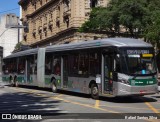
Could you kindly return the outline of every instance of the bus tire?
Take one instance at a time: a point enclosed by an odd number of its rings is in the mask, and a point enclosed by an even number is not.
[[[94,99],[99,99],[99,91],[97,86],[94,82],[94,84],[91,84],[91,97]]]
[[[18,83],[17,79],[15,79],[14,86],[17,87],[18,87]]]
[[[10,77],[10,86],[13,87],[14,86],[14,82],[12,77]]]
[[[57,80],[53,79],[51,83],[51,89],[53,93],[56,93],[57,91],[57,87],[55,81]]]
[[[16,77],[15,75],[14,80],[14,86],[17,87],[18,87],[17,75]]]

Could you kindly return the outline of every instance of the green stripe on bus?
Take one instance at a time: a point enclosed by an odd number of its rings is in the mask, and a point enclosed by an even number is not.
[[[46,85],[50,84],[50,78],[45,78],[45,83]]]
[[[132,80],[134,79],[129,79],[130,85],[133,86],[142,86],[149,85],[153,85],[157,83],[157,79],[153,78],[149,79],[136,79]]]
[[[51,83],[51,78],[45,78],[45,84],[48,85]],[[60,79],[56,79],[56,84],[59,86],[61,84],[61,80]]]
[[[9,81],[10,79],[8,76],[4,77],[3,75],[2,80],[3,81]]]
[[[17,81],[22,83],[23,80],[24,82],[24,76],[18,76],[17,79]]]

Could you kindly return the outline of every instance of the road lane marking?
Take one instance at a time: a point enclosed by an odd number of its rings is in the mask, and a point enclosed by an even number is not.
[[[155,113],[160,117],[160,112],[149,103],[147,102],[144,103]]]
[[[29,90],[25,91],[23,90],[25,89],[21,90],[23,89],[19,90],[21,89],[15,89],[15,90],[23,92],[32,93],[39,96],[42,96],[50,98],[57,100],[59,100],[73,104],[74,104],[87,107],[99,110],[108,112],[113,113],[120,113],[118,112],[109,110],[97,107],[96,109],[96,107],[89,104],[85,104],[77,102],[66,100],[59,97],[63,95],[62,94],[58,95],[53,97],[54,96],[51,97],[44,94],[36,93],[37,91],[36,90],[28,91]]]
[[[66,100],[62,98],[59,97],[63,95],[61,94],[60,94],[56,96],[52,97],[48,96],[45,94],[40,94],[38,93],[39,96],[43,96],[54,99],[66,102],[73,104],[79,105],[82,106],[91,108],[99,110],[108,112],[113,113],[115,113],[125,115],[125,114],[118,112],[105,109],[99,107],[100,105],[99,104],[99,100],[97,100],[94,106],[87,104],[85,104],[77,102]],[[39,90],[32,90],[32,92],[30,91],[24,91],[24,89],[22,90],[17,89],[15,90],[28,93],[32,93],[36,95],[37,95],[37,91]],[[154,120],[148,120],[144,119],[145,121],[149,121],[154,122]]]
[[[62,96],[64,95],[60,94],[59,95],[52,97],[56,99],[57,98]]]
[[[99,108],[99,100],[96,100],[95,105],[94,107],[97,108]]]
[[[113,113],[118,113],[120,112],[111,111],[106,109],[98,108],[100,107],[97,108],[91,105],[87,104],[85,104],[77,102],[67,100],[57,97],[58,98],[51,97],[57,100],[59,100],[70,103],[78,105],[87,107],[96,109],[108,112]]]
[[[153,107],[150,103],[146,102],[144,103],[155,113],[160,113],[157,109]]]
[[[105,105],[101,105],[99,106],[104,106],[114,108],[125,108],[134,109],[138,109],[151,110],[148,108],[138,108],[125,106],[112,106],[108,105],[110,106]]]

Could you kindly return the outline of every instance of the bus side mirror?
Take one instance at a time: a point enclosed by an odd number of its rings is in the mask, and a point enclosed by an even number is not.
[[[113,72],[113,81],[118,81],[118,76],[117,72]]]

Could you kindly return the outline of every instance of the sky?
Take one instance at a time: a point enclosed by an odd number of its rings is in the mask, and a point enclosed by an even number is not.
[[[18,16],[20,16],[20,13],[19,15],[20,11],[20,7],[18,3],[20,1],[18,0],[0,0],[0,15],[11,13],[14,13]]]

